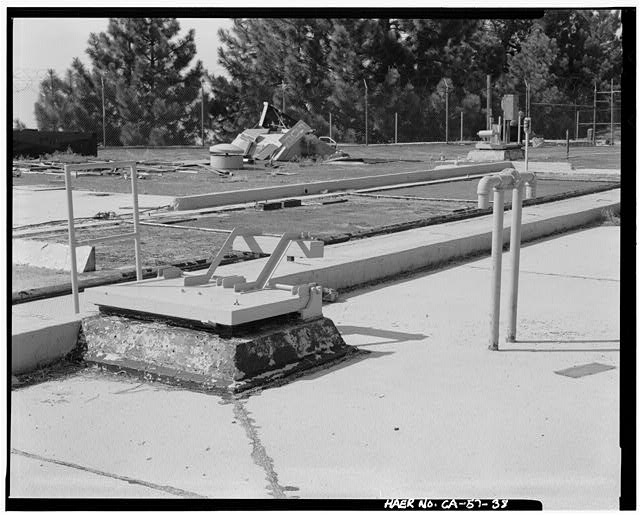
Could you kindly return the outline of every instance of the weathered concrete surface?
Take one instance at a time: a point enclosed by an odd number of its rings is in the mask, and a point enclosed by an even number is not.
[[[177,197],[172,205],[174,209],[182,211],[233,204],[240,204],[255,201],[260,201],[316,194],[326,191],[333,191],[375,187],[389,185],[472,175],[494,173],[511,166],[509,161],[486,163],[444,168],[440,170],[427,170],[372,176],[331,180],[279,186]]]
[[[467,160],[478,162],[485,162],[508,161],[522,159],[524,159],[524,151],[520,149],[491,150],[487,149],[476,149],[469,152],[467,156]]]
[[[353,353],[357,350],[346,345],[332,321],[326,318],[303,322],[293,319],[272,321],[257,328],[245,329],[243,335],[224,337],[210,330],[169,325],[161,320],[155,321],[135,320],[115,315],[99,315],[83,319],[80,346],[85,349],[84,361],[157,376],[182,384],[194,384],[205,389],[221,391],[238,391],[268,382],[278,377],[322,364]]]
[[[491,215],[481,217],[432,226],[328,246],[322,259],[309,259],[299,258],[294,262],[282,262],[274,275],[274,280],[280,283],[298,284],[316,282],[326,288],[341,289],[444,263],[455,258],[460,258],[476,252],[486,252],[491,248]],[[618,210],[620,201],[620,191],[616,189],[552,203],[528,206],[523,209],[522,241],[581,226],[594,220],[606,209]],[[72,308],[70,295],[53,299],[12,306],[12,312],[37,317],[39,312],[68,314]],[[224,275],[242,275],[253,281],[264,266],[265,259],[227,265],[220,269]],[[80,294],[82,313],[96,312],[96,307],[86,302],[84,294]],[[508,243],[511,211],[506,211],[504,219],[505,226],[504,241]],[[46,339],[40,343],[46,346]],[[68,342],[72,347],[76,342]]]
[[[66,194],[65,188],[53,190],[42,190],[41,186],[28,187],[22,186],[12,188],[13,207],[12,216],[12,226],[16,227],[44,222],[66,220],[67,213]],[[130,193],[107,193],[79,190],[73,190],[74,218],[91,218],[99,212],[108,212],[112,211],[118,214],[130,214],[132,210],[132,198]],[[147,209],[170,205],[174,197],[155,195],[149,195],[139,194],[139,209]]]
[[[490,262],[487,258],[357,291],[324,308],[348,343],[370,353],[243,399],[231,400],[87,370],[74,376],[12,391],[11,449],[70,464],[57,468],[33,467],[27,475],[16,476],[11,468],[11,493],[32,496],[58,489],[68,496],[121,496],[122,490],[106,490],[112,479],[133,478],[148,483],[149,494],[164,495],[152,485],[162,485],[213,498],[299,497],[303,498],[486,497],[540,499],[547,510],[617,509],[620,482],[619,415],[619,312],[620,306],[619,227],[600,227],[548,239],[522,248],[518,342],[502,352],[487,351]],[[576,379],[555,374],[560,369],[596,362],[617,368]],[[83,488],[73,488],[68,479],[78,466],[106,473],[109,477],[87,472]],[[504,339],[508,259],[505,254],[502,338]]]
[[[71,271],[71,256],[69,245],[36,240],[17,238],[12,239],[12,263],[67,271]],[[78,272],[82,272],[95,271],[95,248],[92,246],[78,246],[76,249],[76,260]]]

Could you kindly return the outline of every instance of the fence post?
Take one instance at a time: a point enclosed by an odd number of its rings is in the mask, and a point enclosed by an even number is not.
[[[102,97],[102,118],[103,140],[103,148],[107,147],[106,146],[106,120],[105,122],[106,117],[105,112],[106,114],[105,103],[104,81],[104,77],[105,76],[101,75]]]
[[[329,138],[333,139],[332,138],[332,113],[329,113]]]
[[[460,142],[464,141],[463,140],[463,121],[464,113],[465,112],[461,111],[460,116]]]
[[[593,119],[592,123],[593,135],[592,133],[593,142],[592,140],[593,145],[595,145],[596,137],[596,105],[597,99],[596,101],[597,91],[597,84],[595,80],[594,82],[594,86],[593,107]]]
[[[580,111],[578,109],[576,112],[576,122],[575,139],[578,140],[579,138],[579,115]]]
[[[395,142],[397,145],[398,141],[398,115],[396,111],[395,113]]]
[[[205,145],[204,124],[204,103],[205,99],[204,94],[204,84],[205,83],[201,82],[201,128],[202,144],[203,148]]]
[[[368,87],[365,79],[363,79],[364,84],[365,88],[365,145],[368,146]]]
[[[445,98],[445,144],[448,144],[449,122],[448,113],[448,92],[449,88],[448,83],[445,78],[445,91],[446,89]]]
[[[566,158],[569,159],[570,140],[569,137],[569,129],[566,129]]]
[[[614,124],[613,120],[614,112],[614,98],[613,81],[613,77],[611,80],[611,87],[610,108],[610,123],[611,139],[611,143],[610,143],[613,147],[614,143]]]

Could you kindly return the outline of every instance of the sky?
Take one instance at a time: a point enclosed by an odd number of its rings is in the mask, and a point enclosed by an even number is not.
[[[61,75],[69,68],[74,57],[79,57],[85,64],[90,65],[86,50],[90,32],[101,32],[107,30],[108,18],[23,18],[14,20],[13,29],[13,118],[19,118],[30,128],[37,128],[33,111],[33,107],[38,95],[39,84],[48,69],[52,68]],[[224,70],[217,64],[217,49],[219,45],[217,34],[219,28],[230,28],[232,23],[230,19],[214,18],[178,18],[181,28],[181,34],[192,28],[195,29],[195,37],[197,56],[210,73],[220,74]]]

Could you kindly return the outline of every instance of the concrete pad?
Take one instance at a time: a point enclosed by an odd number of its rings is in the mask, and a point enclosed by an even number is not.
[[[541,161],[543,162],[528,161],[528,171],[535,173],[548,173],[552,172],[557,173],[565,173],[569,174],[575,172],[570,162],[566,161],[555,162]],[[523,173],[525,170],[525,161],[515,161],[511,164],[518,172]]]
[[[522,270],[520,290],[518,350],[488,351],[489,258],[368,288],[344,296],[341,302],[324,306],[347,342],[370,353],[242,400],[225,399],[88,371],[63,379],[12,391],[11,447],[38,456],[211,497],[391,498],[400,497],[532,498],[542,500],[545,509],[617,509],[620,484],[619,413],[619,354],[610,343],[619,340],[619,286],[615,251],[620,227],[600,227],[549,239],[522,249]],[[556,371],[592,363],[616,367],[605,372],[574,379],[558,375]],[[554,351],[532,352],[535,342],[551,334],[557,347]],[[581,261],[582,274],[564,273],[563,267]],[[50,477],[53,484],[64,481],[64,476]],[[506,313],[506,294],[501,305]]]
[[[133,478],[116,476],[71,463],[67,464],[63,462],[25,453],[15,450],[10,454],[11,480],[11,490],[8,497],[15,498],[106,498],[110,497],[125,498],[175,498],[186,497],[163,485],[155,485],[137,481]]]
[[[502,150],[490,149],[479,149],[473,150],[468,153],[467,158],[469,161],[482,162],[509,161],[513,160],[524,159],[524,150],[517,148],[515,149],[506,149]]]
[[[12,263],[52,269],[70,271],[71,269],[71,259],[69,245],[36,240],[17,238],[12,239]],[[75,248],[76,256],[77,269],[80,273],[84,272],[95,271],[95,248],[92,246],[79,246]]]
[[[12,195],[13,202],[12,221],[12,227],[17,227],[46,222],[67,220],[66,190],[54,190],[38,191],[13,188]],[[79,190],[73,190],[74,218],[90,218],[100,212],[114,212],[119,215],[132,213],[132,198],[130,193],[107,193]],[[173,197],[141,194],[139,198],[139,210],[150,209],[170,205],[173,201]]]
[[[193,497],[200,496],[224,498],[255,498],[268,497],[268,483],[264,469],[256,465],[252,457],[252,442],[246,436],[245,419],[237,415],[239,407],[214,396],[165,387],[155,383],[139,383],[120,376],[98,375],[90,369],[64,380],[39,384],[13,392],[11,411],[11,448],[49,459],[66,462],[121,478],[126,477],[187,492]],[[54,469],[46,481],[54,485],[63,483],[67,476]],[[65,492],[75,497],[85,494],[92,484],[88,481],[82,489],[66,487]],[[24,491],[30,487],[11,475],[11,490]],[[93,495],[120,496],[121,489],[111,491],[101,488]]]
[[[246,400],[246,409],[261,425],[261,440],[271,455],[281,482],[297,486],[300,498],[372,498],[419,497],[487,497],[540,499],[546,509],[617,509],[620,480],[618,436],[619,354],[611,343],[585,349],[584,342],[619,339],[618,312],[619,284],[569,276],[522,274],[520,285],[520,350],[489,352],[489,259],[357,292],[326,308],[348,343],[370,351],[369,357],[325,373],[317,373]],[[522,264],[525,271],[533,263],[547,262],[547,272],[553,272],[556,260],[567,254],[556,243],[566,239],[572,259],[602,267],[597,228],[522,248]],[[559,376],[554,371],[594,361],[617,368],[578,379]],[[562,351],[532,353],[529,341],[554,334]],[[275,415],[285,410],[292,415],[284,422]],[[606,230],[619,237],[619,228],[607,226]],[[325,445],[309,445],[310,439]],[[503,314],[508,300],[503,297]]]

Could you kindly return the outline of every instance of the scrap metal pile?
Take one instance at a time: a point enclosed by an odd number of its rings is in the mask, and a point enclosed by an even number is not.
[[[245,160],[289,161],[307,157],[325,157],[336,153],[335,143],[323,141],[314,134],[315,130],[301,120],[297,121],[265,101],[259,122],[256,128],[247,129],[238,135],[231,144],[236,148],[237,153],[242,155]],[[217,145],[210,148],[212,152],[216,151]],[[230,145],[225,145],[227,152]]]

